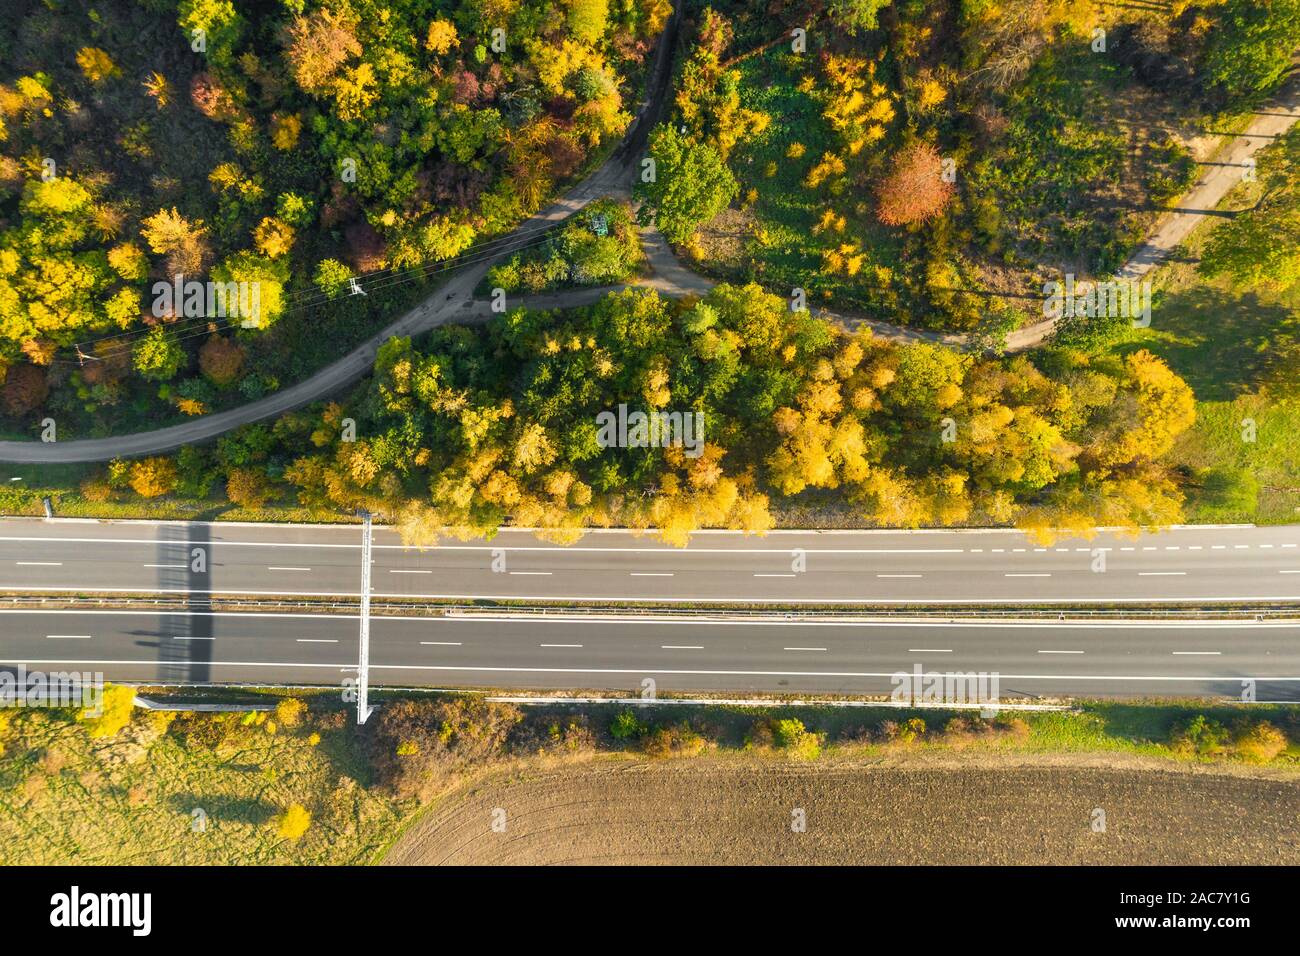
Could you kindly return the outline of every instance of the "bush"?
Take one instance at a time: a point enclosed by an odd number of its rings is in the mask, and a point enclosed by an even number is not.
[[[88,708],[82,710],[77,718],[86,723],[88,735],[92,738],[106,738],[114,736],[131,722],[134,704],[135,692],[133,688],[117,685],[105,684],[102,691],[101,713],[97,716]]]
[[[129,474],[129,486],[143,498],[153,498],[170,492],[175,488],[177,481],[177,470],[173,461],[166,457],[153,457],[139,460],[131,463]]]
[[[1288,742],[1284,733],[1274,725],[1266,721],[1260,721],[1253,723],[1245,724],[1238,729],[1235,740],[1237,753],[1245,759],[1255,763],[1267,763],[1274,759],[1287,748]]]
[[[708,741],[683,721],[676,725],[657,727],[649,731],[642,739],[642,751],[651,757],[689,757],[698,755],[707,747]]]
[[[291,697],[280,700],[277,704],[275,710],[275,718],[277,722],[285,727],[295,727],[301,724],[307,712],[307,704],[300,699]]]
[[[1198,714],[1189,720],[1176,724],[1171,733],[1170,744],[1175,753],[1186,756],[1211,756],[1221,753],[1225,750],[1230,738],[1228,730],[1219,722]]]
[[[618,713],[610,723],[610,733],[615,739],[626,740],[641,736],[647,731],[647,727],[639,720],[634,712],[630,710],[625,710]]]
[[[378,784],[396,797],[428,801],[440,791],[451,774],[469,765],[482,765],[507,755],[510,734],[523,718],[521,711],[513,706],[486,702],[478,698],[453,698],[449,699],[396,701],[381,708],[368,724],[367,749]]]
[[[295,803],[291,805],[277,818],[276,825],[278,836],[293,841],[299,840],[309,829],[311,822],[311,813],[300,804]]]
[[[273,489],[262,471],[251,468],[234,468],[227,477],[227,497],[234,504],[254,510],[261,509],[273,495]]]
[[[924,720],[915,716],[900,724],[893,721],[884,721],[881,726],[881,736],[887,742],[907,746],[924,737],[927,728]]]

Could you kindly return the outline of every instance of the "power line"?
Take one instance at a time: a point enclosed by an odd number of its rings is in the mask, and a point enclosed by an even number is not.
[[[521,251],[538,246],[549,240],[547,233],[567,220],[560,220],[554,223],[502,237],[452,259],[442,260],[431,259],[411,268],[395,272],[370,284],[370,291],[379,291],[489,260],[513,251]],[[77,360],[55,359],[49,364],[84,366],[85,360],[102,361],[103,357],[89,354],[83,350],[105,342],[122,342],[125,346],[132,340],[148,335],[155,327],[133,330],[102,338],[73,344],[78,356]],[[174,340],[179,342],[210,334],[208,327],[219,317],[204,316],[187,325],[166,327],[174,333],[181,332]],[[339,296],[318,291],[311,300],[300,301],[283,310],[281,314],[292,314],[308,308],[341,301]],[[381,275],[389,270],[378,270],[368,275]],[[344,288],[342,283],[334,288]]]

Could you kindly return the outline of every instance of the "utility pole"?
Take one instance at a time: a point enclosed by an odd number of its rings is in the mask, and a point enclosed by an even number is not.
[[[369,636],[371,583],[372,524],[370,512],[362,512],[363,526],[362,561],[362,575],[360,605],[360,629],[357,697],[357,725],[365,723],[373,709],[368,703]]]

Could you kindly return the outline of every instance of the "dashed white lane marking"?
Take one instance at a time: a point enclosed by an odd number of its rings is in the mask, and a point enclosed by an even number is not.
[[[338,643],[338,639],[296,639],[297,642],[302,643]]]
[[[1024,572],[1026,573],[1005,573],[1004,576],[1009,577],[1050,577],[1051,573],[1036,572],[1032,573]]]
[[[1179,571],[1160,571],[1156,572],[1139,572],[1137,576],[1185,576],[1187,572]]]
[[[782,649],[786,651],[797,652],[802,651],[819,652],[817,651],[823,652],[828,649],[825,647],[785,647]]]
[[[1174,656],[1220,656],[1222,652],[1216,651],[1174,651],[1170,653]]]
[[[760,578],[792,578],[798,576],[794,573],[754,573],[753,576]]]
[[[509,575],[536,576],[550,576],[554,572],[544,571],[509,571]]]
[[[908,653],[953,653],[952,649],[915,648],[908,649]]]
[[[426,646],[462,646],[462,642],[423,641],[422,641],[419,643]]]
[[[921,578],[924,576],[920,574],[877,574],[876,578]]]
[[[630,572],[630,576],[639,577],[674,577],[674,572]]]
[[[49,635],[46,635],[47,639],[92,639],[92,635],[68,635],[53,634]]]
[[[62,566],[62,562],[25,561],[15,561],[16,565],[21,566]]]
[[[215,637],[178,636],[173,636],[173,640],[186,642],[195,641],[215,641]]]
[[[143,567],[147,569],[158,569],[181,570],[185,570],[188,566],[184,564],[144,564]]]
[[[416,570],[394,569],[390,569],[389,573],[400,574],[433,574],[432,570]]]
[[[703,645],[661,645],[661,649],[678,650],[703,650]]]
[[[1081,650],[1038,650],[1037,653],[1042,654],[1078,655],[1084,654],[1085,652]]]
[[[313,569],[307,567],[272,566],[274,567],[268,567],[267,570],[272,571],[305,572],[309,572]]]
[[[1279,573],[1282,574],[1300,574],[1300,569],[1292,569],[1288,570],[1280,570]]]
[[[544,643],[539,645],[539,647],[548,648],[582,648],[583,644],[564,644]]]

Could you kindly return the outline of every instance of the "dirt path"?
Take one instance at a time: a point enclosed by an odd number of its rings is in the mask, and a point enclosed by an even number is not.
[[[935,759],[907,755],[871,761],[799,764],[776,760],[703,758],[661,762],[599,760],[531,774],[512,773],[485,780],[445,800],[402,837],[383,862],[396,865],[695,864],[1300,864],[1300,782],[1221,773],[1113,755],[1031,758],[983,752]],[[1105,813],[1105,832],[1094,831],[1098,808]],[[791,828],[800,809],[807,826],[803,833]],[[505,831],[492,829],[503,810]]]
[[[1204,164],[1204,171],[1192,188],[1157,223],[1153,232],[1116,274],[1119,279],[1140,280],[1166,260],[1207,217],[1219,215],[1217,207],[1232,189],[1243,181],[1248,161],[1261,149],[1285,135],[1300,118],[1300,71],[1296,71],[1269,103],[1259,109],[1246,129],[1232,139]],[[1017,330],[1007,337],[1008,351],[1020,351],[1041,344],[1051,332],[1053,324],[1049,319]]]

